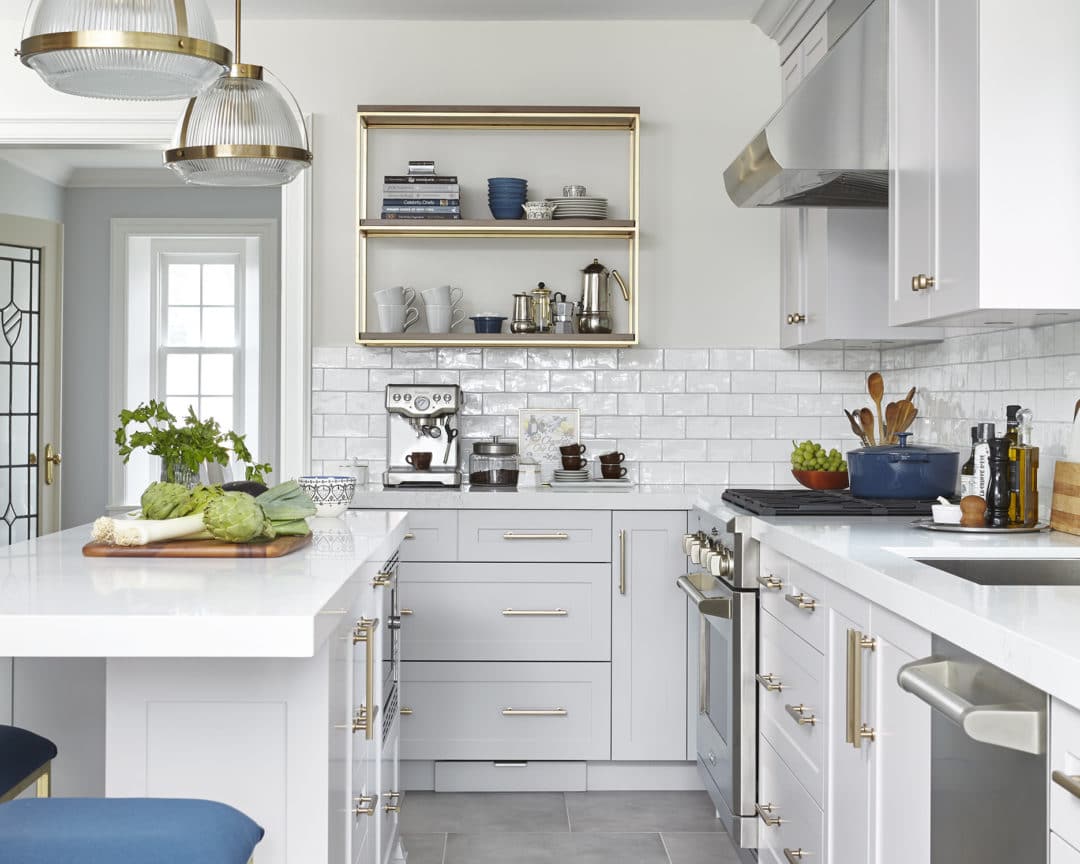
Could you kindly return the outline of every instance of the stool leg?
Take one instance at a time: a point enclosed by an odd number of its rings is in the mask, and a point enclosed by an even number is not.
[[[51,797],[51,761],[45,768],[43,772],[36,780],[36,796],[39,798],[47,798]]]

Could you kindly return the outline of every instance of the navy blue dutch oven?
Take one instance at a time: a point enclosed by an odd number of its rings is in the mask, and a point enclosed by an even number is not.
[[[906,442],[911,433],[901,433],[900,444],[858,448],[847,453],[851,495],[862,498],[934,499],[940,496],[952,497],[956,494],[959,466],[959,451],[925,445],[910,445]]]

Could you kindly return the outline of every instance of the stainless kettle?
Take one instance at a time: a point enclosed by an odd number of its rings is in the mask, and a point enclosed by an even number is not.
[[[608,276],[613,276],[618,283],[625,301],[630,302],[630,293],[627,285],[616,269],[609,270],[594,257],[594,261],[583,269],[581,311],[577,317],[578,333],[612,333],[611,306],[611,289]]]

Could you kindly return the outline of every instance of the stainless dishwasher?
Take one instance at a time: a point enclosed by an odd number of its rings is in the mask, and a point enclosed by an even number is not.
[[[1047,861],[1048,827],[1047,800],[1047,694],[935,635],[932,656],[902,666],[897,677],[901,687],[932,706],[931,733],[931,864],[1032,864]]]

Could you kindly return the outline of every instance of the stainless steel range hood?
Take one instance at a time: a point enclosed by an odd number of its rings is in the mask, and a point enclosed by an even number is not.
[[[723,175],[729,196],[740,207],[771,206],[812,207],[885,207],[888,203],[887,37],[888,0],[875,0],[838,39],[818,65],[792,93],[768,123],[728,167]]]

